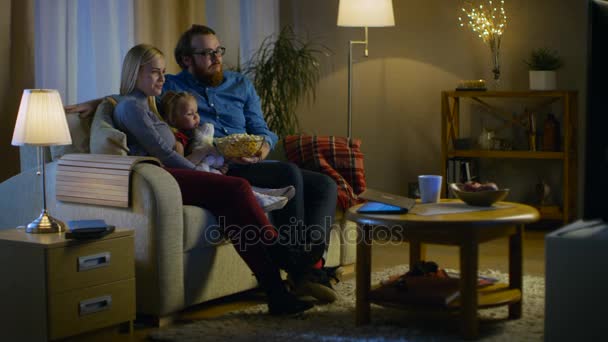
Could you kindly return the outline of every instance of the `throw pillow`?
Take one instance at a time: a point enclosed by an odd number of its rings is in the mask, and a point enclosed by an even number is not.
[[[115,101],[111,101],[106,98],[98,105],[95,113],[91,127],[90,150],[91,153],[98,154],[127,155],[129,150],[127,146],[127,139],[125,133],[114,128],[112,117],[114,108]]]
[[[52,161],[54,161],[62,157],[63,155],[73,153],[89,153],[90,133],[92,118],[91,116],[81,118],[79,114],[66,114],[67,121],[72,141],[72,145],[52,146],[50,148]]]
[[[345,209],[361,202],[357,195],[364,191],[366,187],[363,155],[360,150],[361,141],[357,139],[345,138],[347,137],[291,135],[284,138],[284,146],[288,160],[303,168],[323,173],[334,179],[338,186],[338,205]]]

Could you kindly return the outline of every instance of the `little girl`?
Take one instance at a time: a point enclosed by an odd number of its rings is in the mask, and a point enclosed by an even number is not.
[[[197,165],[197,170],[208,172],[225,174],[228,170],[228,164],[224,163],[223,157],[216,151],[212,144],[213,132],[213,124],[205,123],[202,130],[200,126],[200,117],[197,111],[196,99],[190,94],[186,92],[175,92],[169,91],[161,98],[161,105],[164,118],[169,125],[175,128],[176,145],[174,150],[185,157],[197,155],[196,160],[188,158]],[[283,208],[295,194],[295,188],[291,186],[277,189],[267,189],[252,186],[254,196],[265,212]],[[202,151],[205,156],[199,156]]]

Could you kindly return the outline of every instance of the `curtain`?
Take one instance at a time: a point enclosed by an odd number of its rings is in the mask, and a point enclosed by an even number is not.
[[[207,24],[216,31],[222,45],[228,49],[223,62],[229,67],[243,66],[249,60],[265,38],[279,32],[279,0],[241,0],[237,1],[211,0],[206,0],[207,8]]]
[[[34,0],[3,0],[3,10],[0,14],[0,147],[0,159],[3,165],[0,169],[0,182],[19,172],[19,151],[17,147],[11,147],[12,135],[23,89],[34,87],[34,58],[33,54],[34,48]]]
[[[58,89],[62,96],[64,103],[76,103],[110,94],[117,93],[119,88],[122,59],[134,42],[133,21],[133,0],[57,0],[51,1],[37,0],[35,13],[36,27],[36,87]]]
[[[239,23],[240,13],[240,2],[237,0],[226,1],[222,0],[206,0],[206,23],[215,31],[220,42],[226,49],[226,54],[222,60],[226,68],[235,68],[239,65],[240,37]]]
[[[240,12],[240,57],[241,63],[245,63],[251,59],[255,52],[261,45],[265,38],[278,34],[280,29],[279,14],[279,0],[240,0],[241,9]]]
[[[165,54],[167,65],[167,72],[172,74],[181,71],[173,56],[175,46],[181,34],[193,24],[205,24],[206,0],[134,0],[135,43],[145,43],[153,45],[157,47]]]
[[[168,66],[167,70],[172,73],[180,71],[173,59],[173,50],[179,35],[193,23],[204,23],[205,0],[177,0],[173,1],[155,0],[36,0],[35,12],[36,32],[36,87],[58,89],[65,104],[72,104],[119,92],[120,73],[124,56],[131,47],[139,43],[147,43],[157,46],[165,53]]]

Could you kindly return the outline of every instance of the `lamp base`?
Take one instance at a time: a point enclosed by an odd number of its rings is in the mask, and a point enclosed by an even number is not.
[[[38,218],[33,221],[27,225],[26,230],[27,233],[32,233],[36,234],[43,233],[58,233],[65,232],[66,228],[63,222],[49,215],[45,208]]]

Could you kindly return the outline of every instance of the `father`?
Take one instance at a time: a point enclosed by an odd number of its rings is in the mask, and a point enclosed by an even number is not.
[[[310,269],[311,264],[316,264],[312,270],[314,281],[329,284],[319,272],[326,249],[336,206],[337,192],[336,183],[328,176],[315,172],[299,169],[295,164],[284,162],[264,161],[279,139],[268,127],[263,116],[259,98],[251,82],[241,74],[223,69],[223,56],[226,51],[211,28],[201,25],[194,25],[181,35],[174,52],[176,61],[183,70],[175,75],[167,75],[162,91],[187,91],[196,97],[201,123],[209,122],[215,126],[215,136],[220,137],[237,133],[245,133],[264,136],[266,141],[257,157],[235,159],[227,175],[242,177],[248,180],[252,185],[270,188],[279,188],[292,185],[296,188],[296,195],[283,209],[272,212],[272,221],[279,231],[283,244],[290,246],[290,253],[278,257],[285,263],[281,266],[286,269]],[[68,112],[92,111],[92,107],[97,105],[98,101],[91,101],[84,104],[65,107]],[[301,279],[293,279],[295,283],[308,282],[304,274]],[[290,275],[299,273],[289,271]]]
[[[242,177],[249,180],[251,184],[262,187],[275,188],[294,185],[296,189],[296,196],[282,209],[273,213],[273,222],[284,238],[301,246],[304,239],[312,253],[305,253],[318,260],[324,253],[336,205],[337,191],[335,182],[327,176],[319,173],[300,169],[295,164],[275,161],[262,162],[277,142],[277,137],[268,127],[263,116],[259,98],[251,82],[243,75],[235,72],[223,70],[223,56],[225,52],[213,30],[204,25],[194,25],[181,35],[174,52],[176,61],[183,70],[176,75],[167,75],[163,91],[187,91],[196,97],[201,123],[210,122],[215,126],[215,136],[220,137],[237,133],[246,133],[264,136],[266,141],[257,157],[232,160],[239,165],[230,167],[228,175]]]

